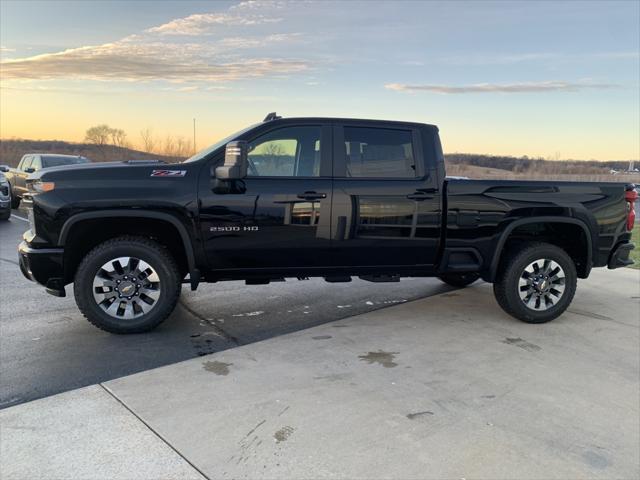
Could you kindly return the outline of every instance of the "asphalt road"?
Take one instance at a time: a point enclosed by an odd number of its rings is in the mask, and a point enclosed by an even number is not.
[[[10,221],[0,223],[0,408],[162,366],[351,316],[443,292],[451,289],[435,279],[407,279],[397,283],[373,283],[356,280],[347,284],[329,284],[320,279],[302,281],[292,280],[260,286],[247,286],[242,282],[227,282],[200,286],[197,292],[191,292],[185,285],[179,305],[171,317],[154,331],[146,334],[122,336],[105,333],[89,324],[75,307],[71,286],[67,286],[67,298],[59,298],[48,295],[43,288],[25,279],[20,272],[17,262],[16,248],[27,225],[23,211],[15,211]]]

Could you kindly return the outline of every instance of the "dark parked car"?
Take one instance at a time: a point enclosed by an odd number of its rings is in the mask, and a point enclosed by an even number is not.
[[[447,283],[461,288],[480,278],[493,283],[498,304],[508,313],[528,323],[548,322],[566,310],[573,298],[578,278],[587,278],[592,268],[628,266],[635,191],[617,183],[593,183],[446,179],[443,154],[437,127],[418,123],[330,118],[279,118],[271,114],[263,122],[239,132],[180,164],[116,163],[85,165],[36,172],[27,180],[31,226],[19,248],[20,265],[25,276],[44,285],[49,293],[64,297],[66,285],[72,282],[77,305],[92,324],[114,333],[142,332],[154,328],[174,310],[183,282],[195,289],[199,283],[243,279],[249,284],[264,284],[285,278],[323,277],[329,282],[350,282],[353,275],[372,282],[394,282],[405,276],[438,277]]]
[[[9,219],[11,215],[11,206],[9,190],[9,184],[2,170],[0,170],[0,221],[5,221]]]
[[[10,191],[12,208],[18,208],[21,200],[26,191],[25,181],[29,175],[42,169],[70,165],[89,163],[87,158],[79,156],[56,154],[27,154],[22,157],[16,169],[8,169],[6,176],[10,184]]]

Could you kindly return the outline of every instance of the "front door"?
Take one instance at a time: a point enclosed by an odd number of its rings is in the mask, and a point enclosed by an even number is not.
[[[257,137],[249,139],[248,174],[244,180],[237,181],[239,188],[235,193],[216,194],[213,190],[214,180],[205,179],[201,183],[201,225],[207,257],[211,268],[216,270],[251,269],[275,270],[322,266],[330,255],[331,230],[330,213],[332,193],[331,164],[331,128],[320,124],[284,126],[260,132]]]
[[[405,130],[395,125],[390,129],[379,125],[361,124],[354,122],[334,127],[336,174],[334,180],[333,215],[334,248],[337,262],[346,266],[402,266],[401,270],[419,265],[422,270],[434,264],[436,260],[440,235],[440,203],[441,193],[432,172],[427,169],[423,161],[429,149],[424,146],[419,130],[408,126]]]

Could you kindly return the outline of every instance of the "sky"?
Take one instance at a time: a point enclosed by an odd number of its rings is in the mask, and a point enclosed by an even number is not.
[[[640,1],[458,1],[259,1],[22,1],[0,0],[0,137],[82,141],[87,128],[102,123],[125,130],[133,145],[141,145],[140,130],[151,129],[158,138],[181,136],[191,141],[195,117],[198,149],[261,119],[270,111],[286,116],[331,116],[416,121],[439,125],[445,151],[565,159],[627,160],[640,158]]]

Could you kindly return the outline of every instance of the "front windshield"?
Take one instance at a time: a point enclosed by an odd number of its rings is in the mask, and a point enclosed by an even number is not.
[[[230,141],[236,138],[259,125],[260,124],[255,124],[232,134],[226,137],[212,145],[200,151],[191,157],[184,161],[184,163],[194,162],[201,159],[205,157],[214,151],[223,146]]]

